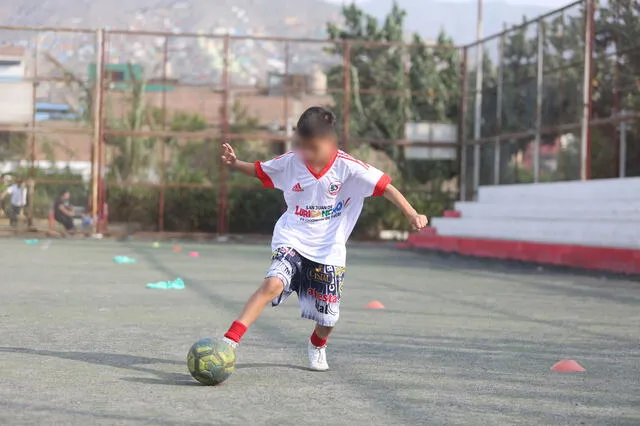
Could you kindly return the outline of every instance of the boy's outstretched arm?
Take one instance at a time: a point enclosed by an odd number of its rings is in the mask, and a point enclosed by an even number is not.
[[[392,185],[390,184],[385,188],[384,197],[400,209],[410,223],[414,230],[419,230],[425,228],[428,224],[428,218],[424,215],[417,213],[416,211],[406,199],[401,192]]]
[[[223,143],[222,161],[229,166],[249,176],[253,177],[257,177],[254,163],[245,162],[237,159],[237,157],[232,147],[227,143]]]

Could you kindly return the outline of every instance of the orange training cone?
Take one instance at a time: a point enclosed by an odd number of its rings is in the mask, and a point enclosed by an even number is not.
[[[551,366],[551,370],[559,372],[583,372],[587,370],[582,367],[579,363],[573,360],[562,360]]]
[[[183,249],[179,246],[175,246],[174,248],[173,246],[173,251],[175,252],[179,252]]]
[[[385,309],[384,305],[381,302],[377,301],[371,301],[365,305],[365,308],[370,309]]]

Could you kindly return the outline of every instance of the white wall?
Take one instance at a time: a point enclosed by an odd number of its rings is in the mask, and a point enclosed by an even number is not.
[[[52,163],[48,161],[43,160],[35,162],[35,168],[48,169],[54,168],[62,170],[68,167],[71,171],[77,174],[81,174],[83,176],[83,180],[89,181],[91,177],[91,163],[87,161],[73,161],[63,162],[61,161]],[[17,162],[8,162],[0,163],[0,173],[14,172],[22,168],[26,168],[30,167],[30,162],[24,160]]]
[[[10,80],[21,79],[25,76],[26,70],[25,62],[22,58],[16,57],[2,56],[1,60],[2,59],[8,61],[14,61],[19,62],[15,65],[6,65],[0,66],[0,80]]]
[[[29,82],[17,81],[12,82],[4,81],[0,81],[0,124],[27,124],[32,122],[34,107],[33,98],[34,88],[33,84]]]

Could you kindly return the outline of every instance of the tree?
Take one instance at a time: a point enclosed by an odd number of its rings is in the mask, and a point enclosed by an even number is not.
[[[26,156],[27,138],[27,134],[23,133],[4,131],[0,131],[0,163],[15,161],[22,159]]]
[[[411,45],[405,44],[405,34],[404,23],[406,12],[395,3],[382,23],[353,4],[343,7],[344,25],[329,23],[327,29],[330,39],[336,42],[329,52],[343,59],[346,47],[338,41],[350,41],[349,72],[351,84],[349,135],[352,139],[383,141],[371,143],[372,147],[384,151],[396,162],[403,177],[407,180],[416,179],[423,182],[431,179],[435,170],[438,177],[450,176],[451,164],[439,162],[407,162],[404,157],[404,151],[390,142],[403,139],[405,123],[409,121],[423,121],[456,122],[459,104],[459,56],[456,49],[436,48],[429,47],[417,34],[413,36]],[[344,67],[341,63],[328,71],[329,85],[340,88],[344,79]],[[345,116],[343,93],[334,93],[334,107],[339,116]],[[442,45],[450,45],[453,41],[442,31],[437,41]],[[390,43],[380,45],[375,42]]]

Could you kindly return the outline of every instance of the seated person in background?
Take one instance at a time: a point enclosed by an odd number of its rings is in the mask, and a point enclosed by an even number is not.
[[[73,217],[74,213],[72,207],[69,202],[70,195],[69,191],[65,189],[60,195],[54,202],[53,208],[54,216],[55,221],[59,223],[64,226],[65,230],[71,232],[75,231],[75,227],[73,221]]]

